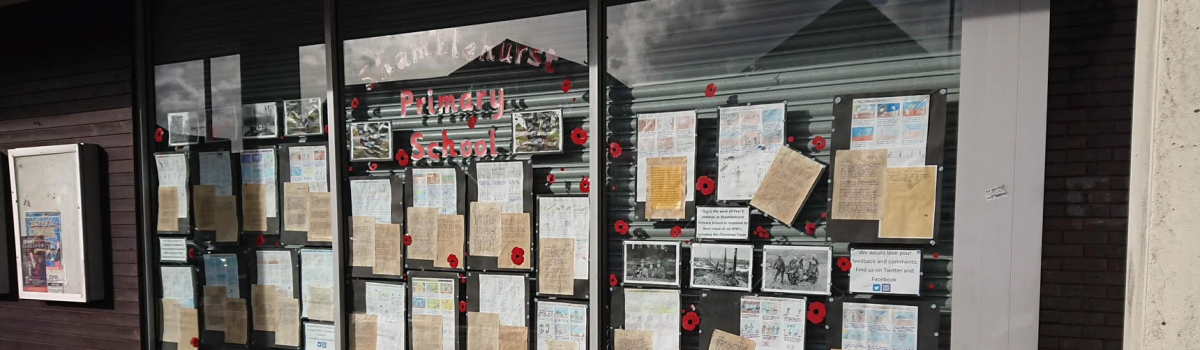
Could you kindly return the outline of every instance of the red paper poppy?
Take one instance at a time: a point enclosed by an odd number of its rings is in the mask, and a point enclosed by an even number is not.
[[[324,125],[323,128],[323,132],[326,134],[328,134],[328,127],[329,127],[328,125]]]
[[[198,348],[200,345],[200,339],[199,341],[198,337],[193,337],[192,339],[191,337],[190,343],[193,348]]]
[[[587,193],[590,191],[590,180],[588,177],[584,177],[581,181],[579,185],[580,192]]]
[[[572,132],[571,137],[573,142],[578,145],[584,145],[588,140],[588,133],[584,129],[577,127]]]
[[[378,168],[378,164],[376,164],[372,162],[373,163],[369,163],[368,167],[370,171],[374,171]]]
[[[789,136],[787,139],[789,143],[795,142],[795,138],[793,136]]]
[[[670,231],[670,235],[674,238],[678,238],[682,233],[682,228],[679,226],[674,226]]]
[[[572,86],[572,82],[568,79],[564,79],[561,86],[561,90],[565,93],[569,92],[570,91]]]
[[[681,322],[684,330],[689,331],[694,331],[700,323],[700,318],[698,314],[694,312],[687,312],[682,318]]]
[[[817,324],[823,322],[826,316],[826,307],[824,303],[820,302],[813,302],[809,304],[807,319],[812,323]]]
[[[614,274],[610,274],[608,279],[610,287],[615,287],[619,284],[619,280],[617,276]]]
[[[447,261],[451,268],[457,268],[459,264],[459,260],[457,256],[455,254],[451,254],[447,257]]]
[[[191,258],[195,258],[195,250],[190,248],[188,250],[188,257]]]
[[[618,220],[614,225],[614,229],[620,234],[622,235],[626,235],[628,233],[629,227],[628,223],[626,221],[622,220]]]
[[[817,225],[814,223],[810,222],[805,225],[805,229],[806,233],[810,235],[814,235],[816,231]]]
[[[816,150],[820,151],[825,149],[827,144],[826,140],[824,137],[820,136],[816,136],[812,141],[812,145],[814,146]]]
[[[160,127],[155,130],[155,141],[160,143],[164,140],[163,139],[165,133],[164,130]]]
[[[523,264],[525,260],[524,256],[526,251],[520,247],[514,247],[511,252],[511,259],[513,264],[519,266]]]
[[[359,99],[357,98],[353,98],[350,104],[350,105],[352,109],[356,109],[359,107],[360,103]]]
[[[820,217],[823,219],[828,219],[828,213],[826,212],[824,212],[820,214]]]
[[[459,311],[462,312],[467,312],[467,302],[465,301],[460,301],[459,306]]]
[[[696,180],[696,189],[706,196],[711,195],[715,190],[715,183],[710,177],[706,176],[702,176]]]
[[[256,236],[255,243],[258,247],[259,246],[263,245],[266,241],[264,236],[260,235],[258,236]]]
[[[353,166],[349,166],[348,168],[348,172],[352,172],[354,171]]]
[[[406,150],[401,149],[397,151],[395,158],[399,165],[404,166],[408,166],[410,162],[410,156]]]
[[[840,257],[837,262],[837,266],[844,272],[848,272],[852,268],[852,264],[850,259],[846,257]]]
[[[935,289],[935,284],[931,283],[928,286],[928,288],[931,290]]]
[[[711,83],[706,86],[705,91],[705,96],[710,98],[714,96],[715,95],[717,91],[717,87],[715,84]]]
[[[548,174],[546,178],[546,181],[551,184],[555,183],[556,179],[555,175],[551,174]]]
[[[467,119],[467,124],[470,129],[474,129],[477,125],[478,119],[475,115]]]
[[[936,253],[932,253],[934,254],[932,255],[934,259],[938,259],[940,256],[940,254],[935,252]]]
[[[616,142],[612,142],[609,146],[609,151],[613,158],[618,158],[622,154],[623,150],[621,146],[617,143]]]
[[[410,246],[412,243],[412,237],[413,236],[405,234],[404,237],[403,242],[405,246]]]
[[[770,234],[768,230],[761,226],[757,226],[756,230],[755,231],[755,235],[761,238],[769,238]]]

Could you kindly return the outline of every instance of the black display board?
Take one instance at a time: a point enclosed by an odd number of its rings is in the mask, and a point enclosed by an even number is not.
[[[228,163],[230,174],[229,184],[232,195],[240,199],[235,201],[235,205],[240,203],[241,193],[241,177],[240,158],[238,153],[233,153],[227,143],[204,143],[204,144],[189,146],[195,152],[196,172],[197,184],[202,184],[201,177],[205,170],[201,161],[202,154],[218,152],[228,152],[228,156],[226,160]],[[206,242],[208,246],[218,245],[222,246],[239,244],[241,233],[240,235],[242,213],[240,206],[234,210],[237,223],[238,233],[236,236],[239,241],[229,242],[216,242],[216,230],[202,230],[197,227],[195,235],[196,240]]]
[[[827,233],[836,242],[913,244],[929,244],[937,239],[941,220],[941,200],[943,192],[942,184],[945,176],[943,169],[946,121],[946,89],[932,91],[906,91],[845,95],[837,97],[834,101],[833,111],[835,116],[830,155],[830,165],[836,164],[836,154],[838,150],[849,150],[851,146],[854,113],[853,100],[858,99],[924,95],[928,95],[928,117],[925,165],[939,167],[936,182],[935,212],[932,239],[922,239],[879,238],[879,220],[840,220],[833,218],[829,219]],[[835,166],[829,166],[827,170],[831,181],[836,178]],[[832,184],[828,191],[828,198],[835,198]]]
[[[259,279],[257,266],[259,266],[257,251],[282,251],[286,252],[290,255],[292,264],[292,277],[293,281],[292,293],[292,297],[298,300],[302,299],[301,292],[300,257],[298,249],[260,249],[252,251],[248,251],[238,258],[248,260],[248,267],[253,266],[242,273],[248,276],[249,284],[258,284]],[[247,300],[247,324],[251,331],[249,334],[249,339],[252,344],[256,346],[266,346],[274,348],[296,349],[300,347],[278,346],[275,342],[275,332],[261,331],[254,330],[254,326],[253,322],[254,316],[254,301],[249,291],[243,295],[243,299]],[[300,334],[302,343],[303,337],[302,331]],[[298,324],[297,327],[303,327]]]
[[[530,214],[530,245],[525,255],[526,262],[528,267],[536,266],[533,260],[534,255],[533,246],[537,239],[536,230],[537,221],[534,210],[533,186],[532,181],[532,164],[530,160],[522,161],[500,161],[495,163],[520,163],[522,168],[522,179],[521,192],[524,205],[523,212]],[[498,266],[499,259],[510,259],[510,255],[502,251],[498,257],[468,255],[466,261],[468,270],[491,271],[501,270],[512,271],[530,271],[530,268],[518,268],[514,269],[502,268]],[[478,202],[479,190],[478,186],[479,174],[477,167],[480,162],[471,162],[470,171],[467,175],[467,191],[468,215],[464,218],[467,224],[468,238],[472,222],[469,207],[470,203]],[[467,244],[466,252],[470,252],[470,240],[466,240]]]
[[[285,210],[286,198],[284,193],[285,183],[292,182],[291,161],[291,149],[297,147],[323,147],[326,152],[326,159],[324,160],[327,164],[329,150],[325,142],[309,142],[307,143],[285,144],[280,145],[279,152],[283,155],[278,157],[279,162],[278,166],[280,170],[277,177],[278,182],[277,187],[277,191],[279,199],[277,208],[279,216],[281,235],[281,242],[287,245],[301,245],[321,247],[331,247],[333,242],[312,242],[308,240],[308,231],[294,231],[286,230],[286,215],[283,214]],[[329,174],[326,174],[325,182],[328,189],[328,178]]]
[[[200,289],[196,291],[201,297],[195,299],[199,317],[200,340],[203,347],[217,346],[221,349],[230,348],[244,348],[245,346],[237,344],[225,344],[225,335],[227,331],[212,331],[204,329],[205,310],[203,297],[203,288],[207,285],[206,278],[208,272],[204,263],[204,256],[219,254],[234,254],[237,258],[238,280],[238,297],[246,301],[247,326],[245,330],[249,342],[250,335],[253,328],[251,296],[251,285],[255,283],[257,277],[251,278],[251,269],[256,275],[256,270],[248,257],[256,257],[253,249],[226,245],[224,246],[210,246],[203,256],[197,256],[189,261],[199,272],[195,283]],[[188,248],[194,248],[190,244]]]
[[[844,303],[853,303],[891,305],[914,306],[918,314],[916,322],[917,328],[917,350],[939,350],[939,334],[941,318],[941,309],[945,305],[938,305],[928,301],[869,298],[849,298],[830,302],[827,306],[827,316],[825,322],[831,331],[825,342],[833,349],[842,348],[843,310]]]
[[[533,300],[530,293],[533,289],[533,285],[527,275],[518,273],[494,273],[466,272],[467,282],[465,287],[467,306],[468,312],[480,312],[482,297],[480,289],[480,279],[481,275],[489,275],[520,276],[523,280],[525,289],[525,293],[521,297],[525,304],[525,318],[522,323],[525,327],[530,327],[533,318],[536,311],[533,308]],[[527,340],[530,349],[537,347],[534,341],[536,334],[531,327],[531,331]]]
[[[405,233],[404,226],[405,218],[404,214],[405,186],[403,180],[397,176],[393,175],[385,176],[357,176],[348,178],[350,182],[366,180],[387,180],[389,183],[391,202],[389,203],[391,219],[388,223],[401,225],[401,233]],[[360,277],[389,280],[403,280],[403,275],[389,275],[375,274],[372,267],[354,266],[348,265],[351,277]],[[343,193],[351,193],[343,197],[353,197],[352,189],[353,184]],[[353,245],[349,245],[347,251],[353,251]],[[406,250],[407,246],[401,246],[402,251]],[[352,217],[360,213],[351,213]]]
[[[540,216],[541,208],[541,199],[546,198],[557,198],[561,197],[580,198],[587,198],[587,195],[539,195],[537,198],[537,206],[531,220],[534,226],[531,237],[532,243],[532,250],[526,255],[536,257],[539,251],[538,245],[540,247],[539,239],[543,237],[540,232],[541,222]],[[538,291],[536,295],[540,297],[570,298],[580,300],[585,300],[589,298],[589,280],[585,279],[574,279],[574,286],[572,295],[555,295],[549,294],[543,295]],[[589,262],[594,263],[597,261],[597,257],[589,256]],[[600,244],[592,241],[589,235],[589,244]],[[535,267],[540,266],[536,264],[541,258],[535,258]],[[534,276],[536,276],[536,267],[534,271]]]
[[[413,182],[414,169],[452,169],[455,171],[456,195],[457,208],[456,215],[464,215],[464,243],[469,240],[469,236],[466,225],[467,213],[467,208],[466,197],[467,189],[464,172],[460,168],[451,166],[449,167],[434,167],[410,168],[406,169],[404,193],[405,202],[405,212],[407,213],[408,207],[413,205],[414,201]],[[434,260],[425,260],[413,259],[407,255],[407,250],[406,248],[405,264],[404,269],[440,270],[445,271],[463,271],[466,264],[460,263],[457,268],[435,267]],[[412,230],[420,230],[426,228],[414,227],[407,223],[407,218],[405,218],[404,231],[407,235]],[[467,252],[465,243],[462,248],[464,253]],[[413,244],[420,244],[420,242],[413,242]]]
[[[452,272],[420,271],[409,271],[408,290],[406,294],[408,302],[407,308],[408,318],[407,326],[410,330],[406,334],[410,345],[413,338],[411,334],[411,318],[415,313],[414,302],[415,294],[412,285],[412,281],[416,279],[426,278],[433,279],[451,279],[454,290],[455,299],[461,303],[465,301],[463,291],[464,287],[465,276],[458,273]],[[465,312],[456,307],[454,315],[455,319],[455,349],[465,349],[465,337],[467,333],[466,328],[466,323]]]

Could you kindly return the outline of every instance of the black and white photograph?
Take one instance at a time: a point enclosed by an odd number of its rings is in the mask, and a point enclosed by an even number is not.
[[[284,101],[285,131],[285,136],[301,136],[318,135],[322,134],[323,130],[321,108],[321,99],[317,98],[312,99],[292,100]]]
[[[514,153],[521,154],[554,153],[561,153],[563,149],[562,128],[562,109],[537,111],[519,112],[512,112],[513,132],[513,145]]]
[[[278,136],[278,108],[276,102],[261,103],[246,105],[246,109],[243,115],[243,138],[252,139],[257,139],[274,138]]]
[[[679,242],[624,241],[624,248],[624,279],[625,283],[679,286],[679,255],[680,246]]]
[[[168,145],[173,146],[181,146],[199,143],[206,133],[206,128],[204,119],[200,118],[198,114],[191,112],[178,112],[168,114],[168,128],[169,136]]]
[[[390,128],[390,122],[385,121],[381,122],[368,122],[352,123],[350,127],[351,135],[351,161],[362,161],[389,160],[391,152],[392,136]]]
[[[767,292],[830,295],[830,280],[832,256],[832,250],[828,247],[800,246],[784,246],[766,245],[763,250],[762,277],[762,290]]]
[[[691,287],[747,291],[751,290],[753,252],[753,245],[717,244],[698,244],[691,245]]]

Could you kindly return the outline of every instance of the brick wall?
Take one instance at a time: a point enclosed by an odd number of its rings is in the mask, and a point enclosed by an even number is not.
[[[1136,7],[1136,0],[1053,0],[1051,13],[1047,152],[1040,338],[1040,349],[1086,349],[1105,350],[1120,349],[1122,336],[1131,116]]]

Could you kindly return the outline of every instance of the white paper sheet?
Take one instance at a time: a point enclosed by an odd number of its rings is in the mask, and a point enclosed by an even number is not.
[[[318,323],[304,322],[304,350],[329,350],[334,348],[335,340],[334,336],[335,332],[335,326]]]
[[[525,277],[518,275],[503,275],[479,274],[479,293],[481,299],[479,303],[479,312],[500,314],[500,324],[506,326],[513,326],[526,327],[526,286]]]
[[[188,199],[188,176],[187,157],[183,154],[156,154],[155,158],[158,175],[159,187],[177,187],[178,207],[177,218],[188,218],[188,209],[191,204]]]
[[[646,330],[654,332],[654,350],[679,350],[680,300],[680,290],[625,289],[625,329],[638,330]]]
[[[294,282],[293,271],[293,265],[291,255],[289,251],[275,250],[261,250],[256,252],[257,258],[257,267],[258,279],[257,284],[262,285],[270,285],[275,286],[278,291],[294,296],[293,287]]]
[[[660,113],[638,114],[637,153],[638,158],[637,168],[636,189],[638,202],[646,202],[646,197],[648,180],[647,176],[648,172],[647,159],[652,158],[679,157],[687,157],[686,180],[684,184],[687,201],[694,201],[694,195],[695,177],[696,133],[696,111],[683,111]]]
[[[719,200],[750,200],[756,192],[776,154],[784,144],[786,103],[777,103],[750,106],[721,108],[719,112],[720,125],[718,154],[719,164],[717,194]]]
[[[232,182],[230,153],[226,151],[219,151],[215,152],[203,152],[199,153],[199,159],[200,185],[211,185],[215,187],[215,195],[220,196],[228,196],[233,194],[232,189]]]
[[[749,238],[749,207],[710,207],[698,206],[696,220],[696,237],[703,239],[739,239],[744,240]]]
[[[590,253],[589,236],[590,230],[589,224],[590,207],[588,197],[540,197],[538,211],[538,232],[541,238],[567,238],[574,239],[576,252],[574,278],[588,280],[589,257]]]
[[[160,261],[169,262],[187,262],[187,244],[185,238],[160,238]]]
[[[226,289],[226,298],[240,298],[239,268],[237,254],[208,254],[204,255],[205,277],[205,284],[209,286],[224,286]]]
[[[314,317],[309,313],[313,306],[312,302],[306,293],[313,289],[322,289],[328,291],[331,300],[328,302],[333,302],[332,298],[334,282],[334,270],[335,264],[332,250],[324,249],[302,249],[300,252],[301,266],[301,287],[303,299],[302,300],[302,317]],[[332,304],[325,307],[332,308]]]
[[[266,213],[267,217],[277,217],[277,196],[276,173],[276,158],[274,149],[250,149],[242,151],[241,160],[241,164],[242,184],[263,184],[266,190],[264,194],[267,199],[266,208]]]
[[[294,146],[288,148],[289,152],[289,168],[290,173],[289,182],[308,183],[310,192],[328,192],[327,157],[326,146]]]
[[[456,170],[449,168],[423,168],[413,170],[412,186],[413,190],[413,207],[439,208],[438,214],[449,215],[458,215],[458,199]]]
[[[917,346],[918,316],[919,309],[915,306],[871,304],[844,302],[843,306],[842,335],[842,350],[867,350],[878,349],[901,350],[915,350]]]
[[[556,302],[541,301],[537,303],[537,333],[536,338],[537,350],[548,350],[547,340],[573,342],[578,344],[578,349],[587,349],[587,338],[588,334],[587,327],[588,310],[586,305]]]
[[[927,146],[929,115],[929,95],[924,95],[877,98],[853,99],[851,139],[850,149],[888,149],[888,167],[905,167],[924,166]]]
[[[749,296],[744,296],[741,301],[740,314],[740,336],[755,341],[759,350],[785,350],[804,349],[805,331],[807,311],[806,298],[784,298]]]
[[[850,293],[891,294],[920,295],[921,264],[922,255],[920,250],[903,249],[895,250],[869,249],[851,249],[850,259],[852,264],[849,287]]]
[[[412,278],[410,282],[412,289],[412,315],[434,315],[443,317],[443,350],[452,350],[456,349],[455,333],[457,326],[457,306],[455,285],[456,281],[452,279],[424,278]]]
[[[364,297],[367,314],[378,316],[377,327],[376,350],[404,350],[406,342],[406,332],[405,313],[407,302],[406,298],[407,292],[404,285],[369,282],[364,282]]]
[[[376,219],[376,223],[386,224],[391,222],[391,217],[392,191],[390,179],[377,179],[350,180],[351,194],[352,216],[374,216]]]
[[[195,294],[193,287],[193,277],[191,267],[185,266],[161,266],[163,299],[170,299],[178,301],[181,308],[195,308],[194,298]]]
[[[523,171],[524,167],[522,162],[477,162],[476,167],[477,172],[476,176],[478,201],[483,202],[497,202],[502,203],[502,213],[524,213],[524,200]]]

